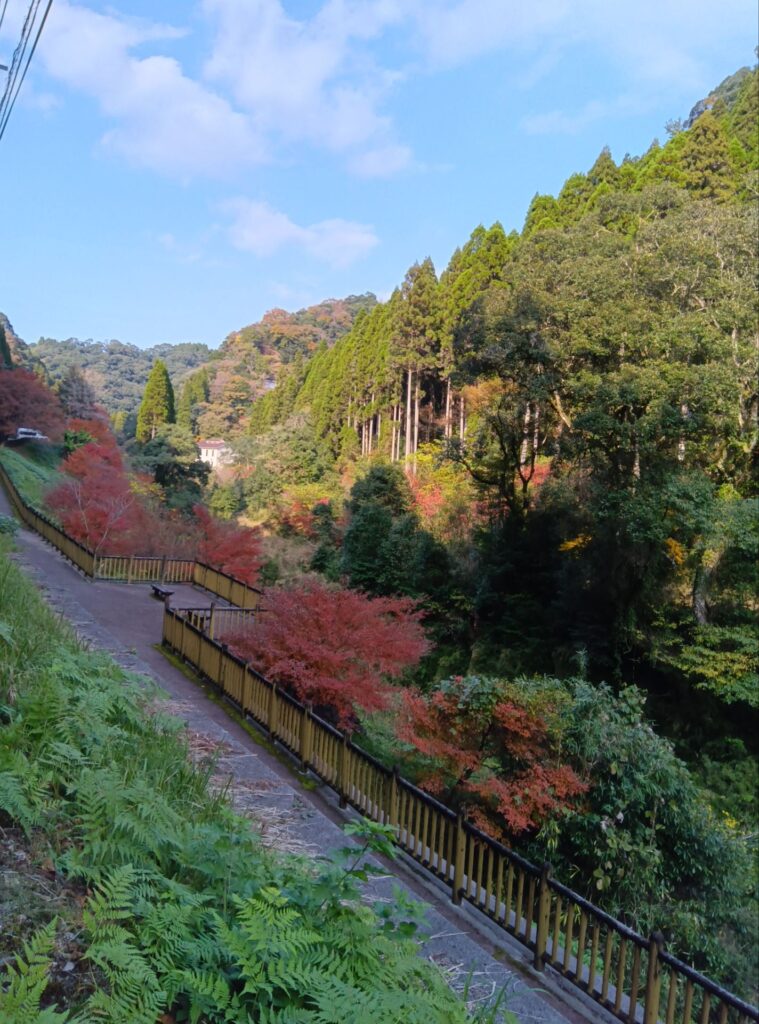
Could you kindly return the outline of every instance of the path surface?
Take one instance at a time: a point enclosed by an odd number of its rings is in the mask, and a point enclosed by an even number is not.
[[[338,809],[336,796],[325,786],[307,790],[286,758],[251,736],[217,701],[211,700],[206,689],[168,661],[160,649],[163,605],[152,596],[148,585],[88,581],[39,536],[23,528],[18,532],[16,561],[39,586],[48,602],[71,622],[82,641],[109,652],[124,667],[152,678],[168,696],[167,710],[186,721],[192,750],[199,757],[220,750],[217,772],[219,783],[232,779],[231,794],[238,809],[259,821],[264,841],[283,848],[316,856],[349,844],[339,826],[356,815]],[[489,927],[471,907],[455,908],[434,879],[421,877],[419,869],[401,857],[393,864],[392,873],[372,881],[367,894],[375,899],[388,899],[398,884],[410,897],[425,904],[427,938],[421,951],[448,972],[452,984],[460,988],[471,974],[470,997],[485,1004],[494,994],[506,988],[506,1006],[522,1021],[538,1024],[576,1024],[597,1015],[560,989],[551,978],[537,978],[526,969],[530,954],[506,935],[488,934]],[[208,607],[210,595],[189,586],[177,586],[171,602],[177,607]],[[7,497],[0,486],[0,513],[11,514]]]

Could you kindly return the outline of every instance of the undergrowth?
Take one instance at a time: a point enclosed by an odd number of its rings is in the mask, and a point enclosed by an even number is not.
[[[209,773],[191,765],[178,721],[150,711],[149,692],[105,655],[82,650],[69,628],[42,603],[34,589],[4,555],[9,543],[0,536],[0,826],[23,828],[60,876],[83,882],[81,959],[89,969],[90,986],[77,1005],[51,1005],[47,981],[58,921],[53,918],[29,937],[0,976],[0,1019],[6,1024],[42,1024],[108,1021],[117,1024],[154,1024],[159,1019],[180,1022],[254,1022],[262,1024],[454,1024],[468,1020],[464,1004],[448,988],[441,974],[418,956],[417,908],[401,900],[372,909],[360,898],[364,864],[346,861],[347,852],[311,861],[262,848],[248,820],[234,814],[222,795],[209,793]],[[381,827],[371,825],[364,846],[390,848]]]
[[[44,495],[61,480],[61,474],[55,469],[60,459],[60,449],[56,446],[44,444],[25,444],[23,452],[12,448],[0,447],[0,461],[26,503],[39,510],[45,511]]]

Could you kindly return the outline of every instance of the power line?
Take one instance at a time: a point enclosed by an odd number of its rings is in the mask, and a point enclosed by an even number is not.
[[[32,45],[24,64],[24,60],[29,41],[33,32],[42,0],[31,0],[22,28],[21,38],[14,52],[4,91],[0,103],[0,139],[2,139],[8,122],[35,51],[52,5],[53,0],[48,0]],[[4,1],[3,16],[7,5],[7,0]]]
[[[2,6],[2,10],[0,10],[0,28],[2,28],[2,24],[4,19],[8,4],[8,0],[4,0]]]

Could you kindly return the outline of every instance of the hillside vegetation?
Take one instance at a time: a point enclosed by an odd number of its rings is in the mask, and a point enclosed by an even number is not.
[[[618,165],[604,149],[588,172],[570,177],[557,196],[535,196],[520,234],[480,225],[439,275],[429,258],[414,264],[386,303],[367,294],[287,316],[279,311],[227,339],[217,358],[189,374],[174,403],[169,373],[159,361],[141,407],[141,429],[122,451],[92,402],[89,422],[69,421],[63,484],[45,495],[50,507],[83,543],[135,554],[150,542],[158,553],[209,546],[208,558],[269,587],[264,615],[227,641],[290,692],[312,701],[322,715],[360,735],[362,746],[536,861],[550,860],[558,877],[638,930],[661,929],[677,954],[749,998],[755,997],[757,783],[759,479],[759,345],[756,286],[758,74],[744,68],[696,106],[686,122],[668,125],[670,140]],[[235,463],[210,479],[192,440],[199,434],[220,434],[233,444]],[[30,402],[39,395],[31,374],[17,368],[0,375],[7,394],[25,380]],[[69,417],[82,382],[69,379]]]
[[[520,235],[480,225],[439,275],[429,258],[413,265],[389,300],[360,315],[350,334],[284,369],[277,387],[253,403],[236,436],[238,478],[212,492],[213,507],[230,516],[245,514],[278,533],[307,539],[312,546],[304,567],[375,596],[407,596],[419,601],[434,648],[413,677],[428,699],[411,723],[436,768],[419,765],[417,777],[462,801],[468,813],[483,813],[475,784],[492,770],[508,781],[520,762],[507,742],[495,751],[496,729],[484,736],[492,755],[479,775],[474,712],[518,691],[523,703],[538,700],[521,678],[582,679],[629,695],[633,683],[647,694],[646,715],[688,763],[714,813],[754,853],[757,822],[756,716],[759,697],[757,618],[759,375],[756,311],[757,71],[742,70],[697,107],[687,125],[672,123],[670,140],[618,165],[604,149],[588,172],[571,176],[557,196],[535,196]],[[651,777],[645,809],[620,791],[588,818],[611,845],[606,855],[587,832],[594,853],[584,862],[571,815],[551,814],[516,838],[537,857],[547,856],[607,907],[642,924],[664,924],[652,911],[663,892],[675,947],[727,980],[738,966],[705,949],[705,935],[730,932],[707,918],[725,898],[703,890],[682,918],[674,909],[687,892],[658,838],[667,831],[655,806],[664,792]],[[370,718],[363,727],[385,757],[414,763],[408,734]],[[448,700],[463,708],[477,699],[451,751],[438,713]],[[622,772],[617,760],[603,768],[604,728],[591,775],[602,790],[604,772]],[[748,923],[756,892],[750,870],[741,900]],[[275,581],[280,571],[275,559],[264,571]],[[556,713],[560,689],[544,701]],[[642,907],[632,891],[649,893]]]
[[[14,851],[13,868],[23,862],[28,890],[11,889],[0,900],[0,959],[9,960],[0,987],[0,1019],[6,1024],[43,1024],[97,1020],[120,1024],[155,1024],[155,1020],[366,1022],[464,1023],[467,1013],[435,969],[418,957],[409,910],[383,904],[379,915],[361,901],[355,873],[345,858],[315,862],[263,848],[250,821],[232,813],[224,798],[209,791],[210,767],[192,767],[180,723],[155,711],[153,695],[104,655],[84,650],[8,559],[5,546],[0,551],[0,820],[3,838],[0,855]]]
[[[115,340],[103,342],[41,338],[34,344],[26,344],[16,335],[7,317],[0,313],[0,325],[4,325],[15,365],[31,368],[42,367],[49,380],[58,386],[73,366],[81,369],[97,400],[111,414],[117,414],[116,423],[128,436],[134,433],[136,415],[151,368],[157,359],[165,363],[173,385],[178,390],[194,375],[187,395],[208,405],[193,411],[193,426],[201,415],[201,432],[208,436],[226,432],[238,422],[250,402],[273,386],[282,366],[311,355],[320,344],[329,345],[349,331],[357,314],[376,305],[375,296],[369,294],[325,301],[294,313],[274,308],[259,321],[231,333],[216,351],[200,343],[158,344],[145,349]]]

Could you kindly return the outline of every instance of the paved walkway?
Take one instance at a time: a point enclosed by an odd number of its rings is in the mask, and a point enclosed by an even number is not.
[[[274,751],[265,739],[250,735],[200,683],[168,660],[160,649],[163,607],[146,585],[90,582],[33,532],[21,528],[17,540],[19,552],[14,558],[39,586],[48,602],[71,622],[83,642],[110,652],[123,667],[154,679],[167,695],[167,709],[187,722],[191,748],[198,757],[220,751],[216,778],[220,784],[233,780],[230,790],[238,809],[259,821],[264,840],[279,847],[316,856],[349,844],[339,826],[355,814],[337,809],[337,797],[327,787],[307,788],[285,754]],[[421,953],[438,963],[459,989],[470,979],[470,998],[484,1004],[505,987],[507,1007],[522,1021],[540,1024],[576,1024],[595,1015],[592,1007],[586,1009],[569,994],[564,995],[551,977],[539,978],[528,971],[529,953],[503,933],[499,934],[470,907],[455,908],[435,879],[422,877],[421,870],[401,857],[393,864],[392,873],[371,882],[367,895],[374,899],[390,899],[397,884],[412,898],[425,904],[427,937]],[[208,607],[210,595],[188,586],[176,586],[172,601],[176,607]],[[0,513],[10,514],[7,497],[0,486]]]

